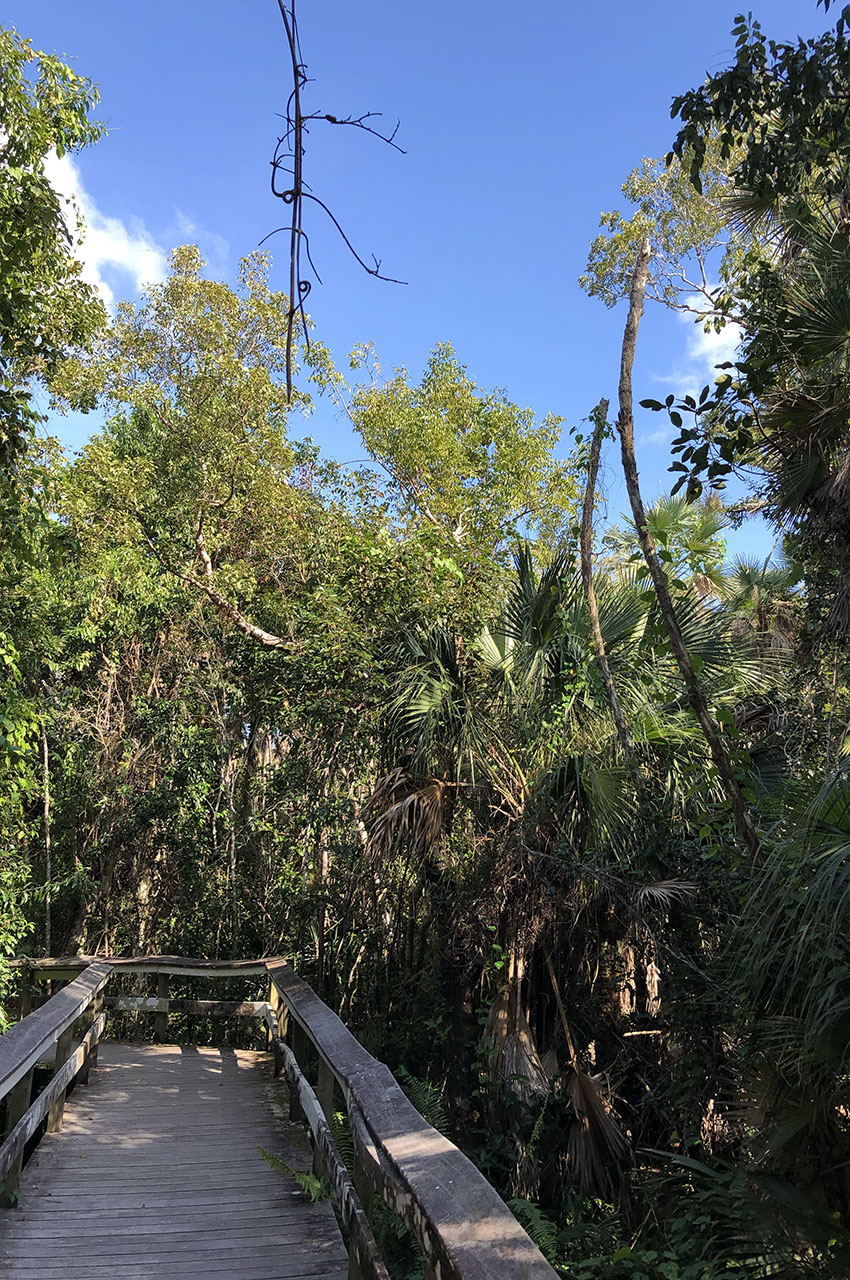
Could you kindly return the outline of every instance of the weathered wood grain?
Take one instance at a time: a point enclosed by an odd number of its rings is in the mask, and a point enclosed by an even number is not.
[[[10,1174],[15,1168],[24,1151],[25,1145],[35,1133],[39,1125],[48,1113],[52,1113],[58,1099],[63,1098],[68,1086],[84,1065],[93,1045],[103,1030],[106,1015],[100,1015],[98,1021],[91,1026],[75,1052],[63,1063],[47,1086],[11,1129],[0,1147],[0,1182],[8,1183]]]
[[[4,1058],[4,1037],[0,1042],[0,1098],[57,1041],[102,989],[110,971],[158,975],[158,998],[118,997],[110,1002],[115,1008],[154,1013],[159,1035],[168,1011],[260,1017],[267,1026],[278,1063],[285,1067],[291,1086],[291,1118],[307,1119],[314,1137],[316,1167],[329,1174],[346,1230],[361,1244],[352,1251],[351,1277],[381,1274],[372,1249],[359,1247],[372,1235],[360,1204],[376,1192],[409,1224],[423,1249],[428,1280],[551,1280],[556,1275],[502,1201],[471,1162],[417,1113],[385,1066],[368,1053],[317,995],[281,960],[211,961],[158,956],[112,958],[107,962],[75,957],[17,962],[30,980],[46,982],[81,975],[13,1030],[18,1038]],[[160,1225],[167,1250],[156,1246],[157,1268],[174,1275],[172,1260],[194,1256],[194,1272],[209,1269],[196,1235],[215,1241],[220,1221],[202,1222],[226,1196],[230,1207],[247,1215],[254,1198],[252,1179],[218,1182],[234,1174],[232,1135],[253,1148],[265,1142],[266,1124],[227,1093],[206,1097],[203,1124],[182,1102],[183,1084],[164,1085],[162,1075],[153,1094],[139,1062],[130,1064],[101,1098],[101,1134],[113,1134],[109,1147],[98,1149],[97,1176],[82,1170],[50,1197],[50,1212],[68,1214],[68,1201],[77,1203],[80,1218],[117,1211],[135,1223],[139,1191],[147,1187],[141,1208]],[[271,1002],[166,1000],[167,976],[227,979],[264,973],[271,977]],[[332,1108],[335,1082],[340,1087],[351,1125],[357,1160],[352,1182],[340,1160],[325,1120]],[[110,1274],[147,1275],[148,1258],[108,1253],[116,1233],[103,1228],[100,1253],[88,1257],[93,1277]],[[302,1270],[261,1270],[262,1277],[337,1274],[346,1266],[338,1246],[331,1273],[314,1269],[315,1251],[288,1240],[287,1263]],[[44,1273],[30,1270],[30,1257],[9,1255],[21,1277],[58,1275],[48,1246]],[[314,1049],[319,1056],[318,1100],[300,1070]],[[105,977],[72,1016],[68,1013],[81,985],[96,977],[101,965]],[[181,1052],[181,1081],[192,1062],[200,1070],[204,1054],[219,1052],[185,1047]],[[243,1264],[250,1255],[240,1253],[222,1274],[248,1278]],[[273,1220],[278,1230],[290,1228],[289,1215],[283,1211]],[[131,1138],[122,1138],[128,1114],[132,1114]],[[159,1130],[165,1113],[171,1117],[167,1135]],[[62,1229],[46,1235],[46,1243],[62,1239]],[[63,1270],[71,1278],[84,1272]]]
[[[116,970],[132,973],[154,973],[161,972],[177,976],[194,976],[210,978],[225,978],[254,975],[265,976],[267,963],[263,959],[229,960],[207,960],[194,958],[170,956],[150,956],[146,957],[108,957],[108,963]],[[10,962],[12,966],[27,971],[31,978],[38,981],[73,976],[95,962],[103,962],[104,956],[82,956],[37,958],[23,957]]]
[[[356,1192],[353,1182],[334,1140],[328,1123],[329,1113],[305,1078],[295,1054],[276,1036],[274,1042],[276,1071],[281,1067],[285,1072],[291,1096],[297,1096],[300,1112],[309,1125],[313,1137],[314,1172],[327,1178],[349,1243],[350,1273],[351,1280],[391,1280],[383,1262],[368,1218]]]
[[[77,1089],[67,1101],[63,1131],[46,1136],[22,1173],[20,1206],[0,1213],[0,1275],[21,1280],[96,1280],[217,1276],[241,1280],[339,1280],[347,1274],[347,1256],[329,1203],[309,1204],[292,1179],[268,1167],[257,1148],[263,1146],[298,1168],[308,1168],[310,1157],[302,1131],[281,1121],[286,1089],[272,1082],[271,1058],[247,1051],[154,1045],[132,1046],[106,1044],[100,1046],[100,1065],[86,1090]]]

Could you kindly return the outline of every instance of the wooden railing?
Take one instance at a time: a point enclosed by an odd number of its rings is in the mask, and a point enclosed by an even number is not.
[[[70,979],[69,984],[0,1038],[0,1099],[7,1098],[6,1135],[0,1147],[0,1176],[7,1197],[16,1185],[24,1147],[47,1115],[49,1130],[61,1127],[65,1092],[78,1073],[84,1082],[94,1061],[107,1010],[154,1015],[156,1039],[165,1040],[169,1013],[258,1019],[266,1027],[277,1073],[284,1072],[289,1086],[291,1118],[306,1122],[312,1138],[314,1171],[327,1179],[348,1246],[351,1280],[389,1280],[370,1225],[369,1206],[377,1195],[410,1227],[424,1256],[426,1280],[553,1280],[555,1273],[490,1184],[465,1155],[416,1111],[387,1068],[364,1049],[336,1015],[284,961],[276,959],[226,962],[163,956],[101,960],[90,957],[21,961],[24,1010],[28,1008],[34,982]],[[230,978],[268,976],[270,997],[265,1001],[219,1001],[170,998],[170,978]],[[157,996],[102,995],[110,977],[121,973],[157,975]],[[354,1167],[349,1171],[332,1136],[337,1096],[348,1119],[354,1150]],[[55,1044],[54,1074],[41,1094],[31,1102],[33,1068]],[[307,1072],[316,1076],[315,1087],[308,1082]]]
[[[85,1082],[91,1067],[96,1063],[98,1042],[105,1025],[105,1015],[102,1011],[103,991],[112,971],[109,962],[94,961],[41,1007],[21,1020],[0,1038],[0,1101],[5,1100],[6,1116],[3,1141],[0,1147],[0,1180],[3,1198],[7,1203],[15,1194],[26,1144],[46,1118],[48,1132],[61,1129],[67,1088],[79,1074]],[[32,1100],[35,1066],[51,1053],[53,1073],[48,1085]],[[84,1020],[87,1024],[77,1044],[75,1040]]]

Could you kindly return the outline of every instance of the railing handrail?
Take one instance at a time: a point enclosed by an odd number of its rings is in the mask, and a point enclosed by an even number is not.
[[[72,955],[65,957],[20,957],[8,963],[14,968],[44,973],[47,977],[54,971],[83,970],[94,963],[106,961],[117,971],[132,973],[148,973],[159,972],[176,976],[196,976],[208,978],[251,975],[263,977],[266,973],[266,960],[262,958],[234,960],[213,960],[165,955],[135,956]]]
[[[4,1097],[59,1040],[62,1035],[85,1011],[107,982],[112,970],[112,962],[101,959],[88,964],[80,975],[61,989],[43,1005],[10,1028],[0,1039],[0,1100]]]
[[[447,1274],[469,1280],[543,1280],[557,1275],[486,1178],[458,1148],[435,1129],[415,1109],[387,1067],[363,1048],[340,1019],[284,961],[267,961],[271,981],[288,1012],[305,1033],[343,1091],[359,1156],[375,1188],[416,1234],[435,1275]],[[375,1144],[372,1154],[367,1151],[368,1138]],[[368,1134],[358,1133],[358,1119]]]

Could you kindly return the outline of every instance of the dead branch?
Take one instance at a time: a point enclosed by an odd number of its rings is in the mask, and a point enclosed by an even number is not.
[[[384,281],[400,284],[407,282],[382,274],[380,260],[372,255],[372,267],[358,253],[336,217],[326,203],[310,191],[303,178],[304,139],[309,123],[316,121],[351,127],[372,135],[403,154],[404,150],[395,141],[399,126],[398,121],[391,133],[385,134],[366,122],[380,117],[381,113],[367,112],[359,116],[349,115],[344,117],[322,112],[305,113],[302,108],[302,91],[308,82],[305,65],[301,54],[295,0],[277,0],[285,30],[292,80],[292,86],[284,116],[286,127],[276,146],[272,161],[271,188],[273,195],[291,208],[291,220],[265,237],[287,231],[290,235],[289,266],[289,307],[287,312],[286,347],[285,357],[287,398],[291,403],[293,382],[293,357],[296,321],[300,314],[305,342],[309,348],[309,335],[304,305],[313,285],[303,274],[301,256],[303,246],[311,270],[320,284],[321,279],[311,257],[309,242],[303,227],[304,200],[309,200],[318,205],[328,216],[351,254],[366,273]],[[287,182],[281,186],[277,181],[281,172],[288,175]]]

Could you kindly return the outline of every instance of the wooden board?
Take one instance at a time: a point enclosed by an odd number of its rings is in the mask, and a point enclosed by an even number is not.
[[[104,1044],[87,1088],[78,1087],[67,1101],[64,1130],[46,1136],[22,1174],[20,1205],[0,1213],[0,1275],[22,1280],[147,1280],[151,1276],[186,1277],[218,1276],[238,1280],[341,1280],[347,1275],[347,1257],[330,1203],[310,1205],[291,1178],[270,1168],[258,1153],[261,1145],[297,1168],[310,1169],[310,1151],[300,1127],[285,1122],[286,1086],[273,1080],[269,1055],[239,1050],[177,1046]]]
[[[194,976],[210,978],[230,978],[248,975],[263,976],[266,972],[264,959],[229,960],[205,960],[193,958],[167,956],[129,957],[79,956],[75,957],[39,958],[23,957],[10,961],[11,966],[29,972],[34,980],[65,978],[72,976],[96,960],[107,960],[117,970],[130,973],[157,973],[161,972],[182,976]]]

